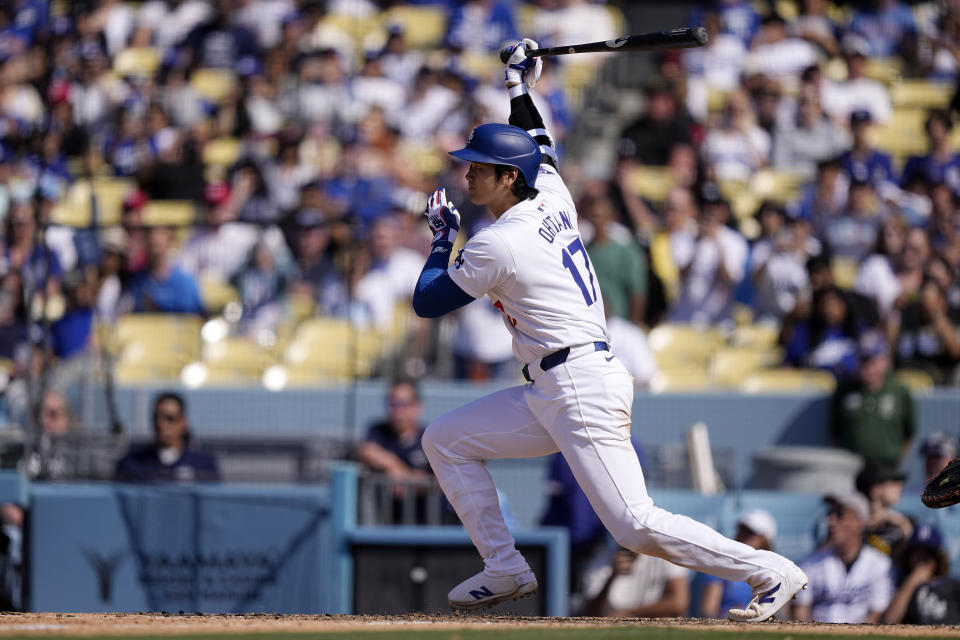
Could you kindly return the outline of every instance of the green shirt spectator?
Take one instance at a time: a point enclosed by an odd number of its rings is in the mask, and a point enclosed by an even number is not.
[[[860,366],[857,378],[840,383],[831,400],[831,435],[835,444],[861,455],[868,461],[883,462],[898,465],[909,448],[916,429],[913,399],[908,389],[894,380],[890,373],[890,359],[886,342],[878,332],[870,332],[861,339],[859,353]]]
[[[594,235],[587,247],[590,260],[599,282],[607,316],[619,317],[640,324],[643,319],[647,287],[647,260],[640,248],[633,240],[628,231],[615,222],[615,213],[612,202],[607,197],[596,197],[589,200],[583,210],[587,221],[593,226]]]

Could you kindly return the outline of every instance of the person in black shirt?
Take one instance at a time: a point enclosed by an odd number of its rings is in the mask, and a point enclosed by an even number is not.
[[[154,403],[153,417],[155,441],[147,446],[135,447],[118,462],[114,479],[121,482],[144,483],[206,481],[213,482],[220,480],[216,459],[210,455],[189,448],[189,426],[186,416],[186,407],[183,397],[174,392],[165,392],[158,395]]]
[[[414,485],[418,491],[415,508],[417,522],[424,522],[426,515],[426,506],[424,498],[425,481],[433,478],[430,466],[422,447],[423,425],[421,421],[422,406],[418,388],[412,381],[395,381],[388,394],[387,403],[388,418],[371,426],[364,440],[356,449],[356,458],[372,471],[384,473],[392,480],[393,507],[392,512],[394,523],[401,523],[404,516],[403,498],[407,485]]]
[[[622,132],[618,145],[618,153],[621,159],[632,159],[641,164],[662,166],[668,163],[671,151],[676,144],[691,144],[692,138],[693,122],[684,108],[679,102],[669,82],[661,78],[651,82],[646,91],[646,113],[630,125]]]
[[[942,537],[938,529],[931,525],[924,525],[917,528],[903,550],[900,563],[901,581],[895,595],[883,616],[882,621],[889,624],[926,624],[951,625],[960,623],[960,581],[948,575],[949,562],[943,546]]]

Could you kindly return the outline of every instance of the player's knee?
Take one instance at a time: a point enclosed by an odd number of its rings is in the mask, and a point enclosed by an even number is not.
[[[440,455],[441,443],[443,439],[441,435],[442,427],[438,421],[434,421],[428,425],[423,434],[421,441],[422,448],[427,457],[431,462]]]

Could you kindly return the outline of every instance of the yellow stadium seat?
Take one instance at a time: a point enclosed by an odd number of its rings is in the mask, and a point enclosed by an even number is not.
[[[658,363],[661,368],[671,368],[681,365],[695,365],[705,367],[711,356],[725,344],[725,338],[719,330],[712,328],[701,328],[686,324],[661,324],[651,331],[648,338],[649,345]]]
[[[190,225],[195,222],[196,214],[196,208],[193,202],[176,200],[155,200],[149,202],[142,211],[143,224],[147,226],[166,226],[181,227]]]
[[[120,317],[110,332],[107,346],[113,354],[120,354],[127,347],[135,344],[140,346],[126,355],[140,361],[159,350],[173,354],[178,360],[181,356],[191,360],[199,356],[202,319],[193,315],[167,314],[131,313]]]
[[[447,166],[446,155],[439,152],[431,146],[406,143],[401,143],[397,151],[398,160],[406,167],[411,167],[424,176],[435,176],[444,170]]]
[[[718,350],[710,359],[709,372],[710,378],[715,385],[725,387],[736,387],[747,376],[761,369],[779,364],[782,360],[782,352],[779,348],[725,347]]]
[[[952,148],[956,149],[960,149],[960,126],[954,126],[951,131],[949,140]]]
[[[949,103],[955,89],[951,83],[940,83],[916,79],[918,80],[903,80],[890,86],[890,98],[895,109],[900,108],[931,109],[936,108],[945,108]]]
[[[820,393],[832,393],[837,383],[831,373],[822,370],[808,369],[766,369],[754,373],[746,377],[740,386],[740,390],[746,393],[822,392]]]
[[[850,258],[836,257],[831,260],[831,269],[835,284],[839,287],[845,289],[851,289],[855,283],[859,267],[857,260]]]
[[[897,369],[894,374],[894,378],[899,382],[908,388],[914,393],[924,393],[933,390],[935,383],[933,377],[926,371],[918,369]]]
[[[641,166],[636,167],[627,178],[629,187],[635,194],[659,204],[664,201],[674,181],[667,167],[659,166]]]
[[[246,387],[259,386],[262,375],[262,368],[258,370],[250,368],[238,367],[232,364],[210,364],[202,362],[193,362],[183,367],[180,373],[180,380],[184,386],[191,388],[210,387],[235,387],[239,386]]]
[[[205,310],[210,313],[220,313],[230,302],[239,302],[240,298],[239,294],[235,288],[228,283],[218,279],[207,276],[201,276],[199,284],[200,294]]]
[[[446,30],[447,18],[446,12],[442,8],[431,6],[395,6],[386,11],[383,22],[388,25],[395,24],[402,26],[404,30],[404,38],[410,47],[418,49],[435,47],[441,43]]]
[[[717,89],[713,87],[708,87],[707,92],[707,103],[708,113],[713,114],[718,114],[722,113],[727,103],[730,93],[730,92]]]
[[[151,47],[130,47],[118,53],[114,59],[113,71],[121,76],[131,76],[143,78],[151,78],[159,67],[161,60],[161,55],[158,49]]]
[[[900,158],[907,155],[926,153],[928,144],[924,128],[926,113],[923,109],[909,108],[894,109],[889,121],[883,125],[873,128],[870,134],[872,143],[878,148]]]
[[[361,44],[366,37],[381,26],[381,15],[362,16],[334,13],[325,16],[317,25],[315,32],[325,29],[334,28],[348,35],[356,46]]]
[[[696,367],[680,367],[674,368],[660,369],[651,379],[649,388],[652,393],[693,392],[706,390],[711,387],[711,382],[707,373],[704,369]]]
[[[802,176],[791,172],[766,169],[756,172],[750,179],[748,190],[754,196],[762,200],[771,200],[780,204],[784,204],[796,198],[804,181]]]
[[[773,324],[765,323],[759,323],[735,327],[732,339],[732,344],[739,347],[768,348],[776,346],[779,338],[780,328]]]
[[[218,104],[234,91],[237,84],[236,74],[231,71],[219,69],[201,68],[193,72],[190,79],[190,85],[200,96],[213,103]]]
[[[867,60],[866,76],[871,79],[881,82],[887,85],[892,85],[898,82],[902,76],[904,63],[902,59],[898,57],[872,57]]]
[[[204,145],[202,155],[204,165],[222,167],[226,168],[235,164],[239,158],[242,150],[242,143],[239,139],[230,137],[222,137],[209,141]]]
[[[253,340],[243,337],[231,337],[216,342],[204,344],[202,348],[202,362],[210,368],[232,368],[252,373],[258,378],[265,369],[275,363],[275,359],[269,352],[258,345]]]
[[[374,330],[354,328],[345,320],[330,318],[312,318],[301,324],[285,352],[285,363],[292,368],[300,370],[312,370],[331,378],[340,379],[369,375],[374,365],[383,352],[383,340],[380,334]]]
[[[118,386],[131,385],[140,385],[163,382],[173,382],[178,380],[182,366],[181,364],[145,362],[132,364],[126,363],[118,363],[113,370],[114,381]]]
[[[54,207],[51,216],[53,223],[76,227],[88,227],[92,222],[92,196],[96,197],[97,213],[97,225],[102,226],[112,226],[120,223],[122,212],[122,203],[135,187],[134,181],[125,178],[105,177],[96,177],[91,180],[80,180],[71,185],[61,202]]]

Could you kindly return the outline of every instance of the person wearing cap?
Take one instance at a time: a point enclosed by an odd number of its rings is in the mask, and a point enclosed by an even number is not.
[[[856,478],[856,489],[868,499],[870,507],[870,518],[865,532],[866,542],[887,555],[893,555],[899,550],[899,546],[914,532],[914,525],[910,518],[894,509],[901,500],[906,474],[891,464],[872,461],[867,463]]]
[[[918,527],[905,545],[899,557],[898,566],[901,581],[889,606],[883,615],[882,622],[889,624],[922,624],[953,625],[960,624],[960,581],[949,575],[949,561],[940,531],[934,525],[926,524]]]
[[[873,547],[863,544],[863,534],[869,520],[869,505],[867,499],[858,492],[828,494],[824,500],[827,506],[827,538],[822,547],[801,563],[801,567],[809,575],[811,588],[797,594],[792,610],[793,618],[799,621],[811,621],[833,623],[877,623],[891,601],[894,589],[891,559]]]
[[[930,433],[920,444],[919,453],[924,459],[924,478],[932,478],[941,472],[953,458],[957,457],[958,453],[957,439],[942,431]]]
[[[888,344],[879,331],[868,331],[861,337],[858,347],[858,371],[855,377],[840,381],[831,399],[830,418],[831,441],[836,445],[859,454],[869,461],[878,461],[898,466],[910,448],[916,429],[914,402],[909,390],[892,377]]]
[[[700,599],[700,615],[705,618],[717,618],[723,616],[723,612],[729,609],[742,607],[751,597],[750,586],[742,582],[734,582],[711,576],[706,576]],[[743,512],[738,518],[735,539],[756,549],[772,550],[777,532],[776,522],[771,514],[763,509],[757,508]]]
[[[896,189],[896,179],[893,172],[891,156],[873,147],[869,138],[869,132],[874,119],[870,111],[863,109],[858,109],[851,112],[849,116],[849,122],[852,138],[852,147],[840,157],[841,167],[850,179],[871,182],[884,197],[890,197]]]

